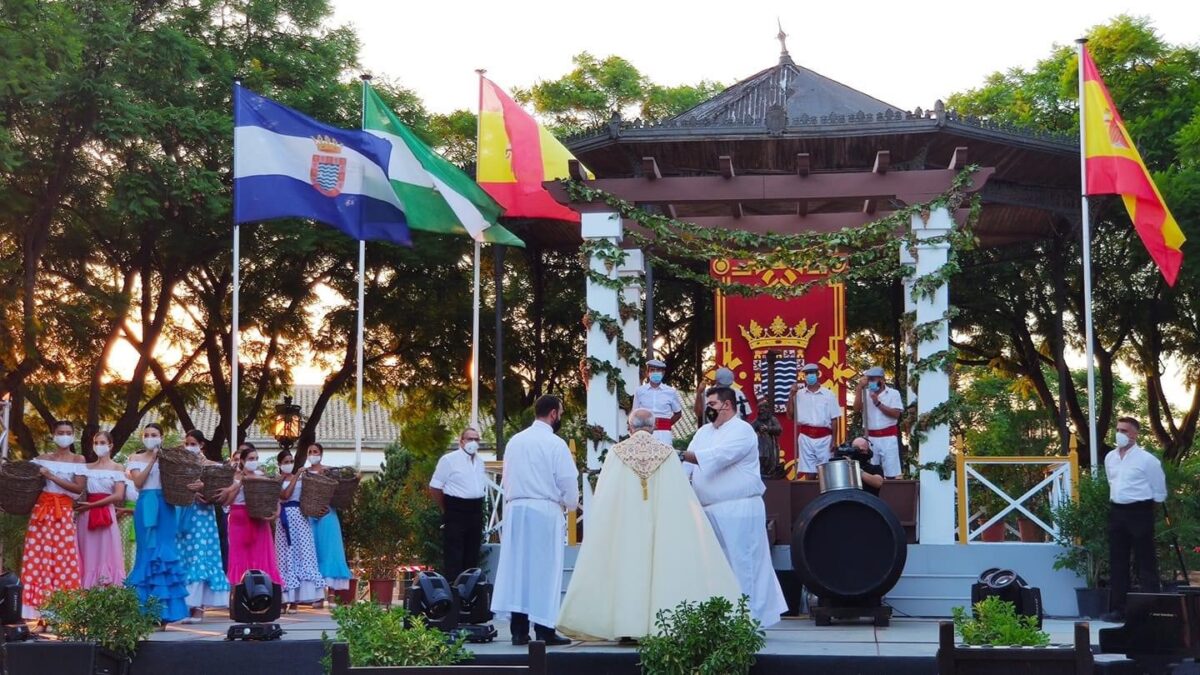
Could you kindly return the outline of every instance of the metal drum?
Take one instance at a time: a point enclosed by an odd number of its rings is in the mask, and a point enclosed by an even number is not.
[[[861,477],[857,462],[846,459],[839,459],[830,461],[818,467],[819,488],[822,494],[832,491],[854,489],[862,489]]]

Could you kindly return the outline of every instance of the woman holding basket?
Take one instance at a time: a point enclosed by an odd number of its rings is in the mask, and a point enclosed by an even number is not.
[[[275,531],[275,545],[281,576],[283,580],[283,601],[288,604],[288,612],[294,612],[298,603],[314,603],[323,599],[325,592],[325,580],[320,571],[311,524],[301,511],[300,502],[306,474],[305,470],[295,471],[294,459],[290,451],[284,450],[276,455],[282,481],[280,499],[282,503],[280,521]]]
[[[266,475],[260,470],[257,450],[251,443],[242,443],[234,456],[234,465],[237,471],[233,484],[221,492],[222,502],[228,505],[228,532],[229,548],[227,578],[230,584],[239,584],[246,571],[255,569],[263,571],[276,583],[283,585],[278,565],[270,524],[279,514],[279,504],[276,499],[275,513],[269,520],[251,517],[246,507],[245,482],[262,479]]]
[[[204,483],[197,481],[187,486],[196,493],[194,504],[179,508],[178,544],[185,573],[188,592],[186,602],[191,615],[180,623],[202,623],[205,608],[228,608],[230,586],[225,574],[214,506],[201,493]],[[200,430],[192,430],[185,437],[185,449],[200,458],[204,466],[221,464],[205,458],[203,453],[207,440]]]
[[[163,440],[162,427],[154,422],[146,425],[142,433],[143,451],[131,456],[126,464],[127,472],[138,495],[134,511],[134,521],[136,544],[135,562],[125,580],[125,585],[136,590],[143,605],[152,597],[158,598],[161,609],[160,619],[164,623],[176,622],[188,616],[186,578],[177,545],[177,508],[167,502],[163,494],[158,452]]]

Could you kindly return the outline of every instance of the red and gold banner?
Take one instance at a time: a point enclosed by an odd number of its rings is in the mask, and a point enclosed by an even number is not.
[[[819,366],[821,383],[836,393],[844,411],[849,378],[855,374],[845,363],[845,290],[842,284],[817,285],[798,298],[778,299],[767,295],[747,296],[716,294],[716,363],[734,371],[735,380],[750,400],[754,411],[758,411],[758,401],[767,395],[769,354],[774,352],[774,410],[783,430],[780,439],[781,452],[791,478],[795,473],[796,434],[792,412],[786,407],[790,390],[804,364],[815,363]],[[825,277],[826,273],[786,268],[757,269],[746,261],[718,259],[711,262],[710,275],[724,282],[762,287],[802,285]],[[841,443],[845,436],[846,415],[839,426],[835,431],[835,442]]]

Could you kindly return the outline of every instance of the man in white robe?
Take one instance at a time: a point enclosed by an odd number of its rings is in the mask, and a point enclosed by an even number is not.
[[[787,605],[773,567],[766,527],[766,511],[762,496],[766,488],[760,476],[757,436],[752,427],[736,415],[736,394],[730,388],[716,387],[708,391],[705,413],[709,423],[698,429],[684,455],[684,461],[695,465],[692,474],[693,487],[744,594],[748,596],[751,613],[764,627],[774,625],[787,610]]]
[[[672,447],[654,439],[655,413],[646,409],[635,409],[629,416],[630,438],[613,446],[607,454],[591,505],[581,549],[558,620],[558,631],[579,640],[612,640],[636,638],[656,633],[654,622],[658,610],[672,609],[684,601],[702,602],[719,595],[737,605],[741,589]]]
[[[555,633],[561,597],[566,527],[564,509],[575,510],[578,505],[578,471],[567,444],[555,434],[563,415],[562,402],[556,397],[546,395],[535,401],[535,420],[530,427],[514,435],[506,446],[502,479],[504,509],[501,544],[491,608],[501,619],[509,617],[513,645],[528,645],[531,620],[538,639],[550,646],[567,644],[571,641]]]

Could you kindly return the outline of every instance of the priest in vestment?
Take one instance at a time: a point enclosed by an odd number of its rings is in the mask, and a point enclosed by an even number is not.
[[[709,423],[698,429],[683,456],[684,461],[694,465],[691,475],[695,493],[738,580],[742,593],[748,596],[751,614],[765,628],[778,623],[787,606],[771,561],[771,549],[767,534],[765,505],[762,496],[766,490],[760,474],[757,433],[736,414],[736,393],[728,387],[714,387],[707,391],[705,415]]]
[[[701,602],[720,595],[736,604],[741,595],[738,583],[689,483],[673,448],[653,438],[656,423],[653,411],[638,408],[629,415],[630,438],[609,448],[587,516],[582,545],[558,619],[558,631],[578,640],[610,640],[641,637],[655,633],[654,621],[658,610],[675,608],[682,600]]]

